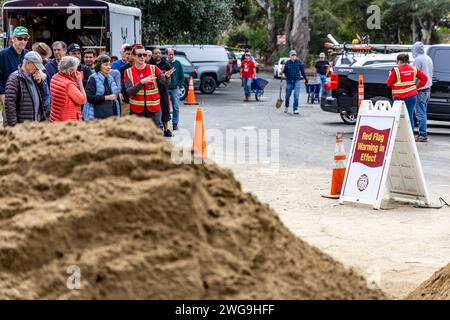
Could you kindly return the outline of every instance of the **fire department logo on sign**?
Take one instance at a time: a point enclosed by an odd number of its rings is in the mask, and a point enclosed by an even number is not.
[[[366,189],[369,183],[369,179],[367,175],[365,174],[364,174],[360,176],[357,182],[357,184],[358,190],[362,192],[363,191]]]

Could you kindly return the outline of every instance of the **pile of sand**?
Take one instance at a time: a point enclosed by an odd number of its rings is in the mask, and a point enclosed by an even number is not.
[[[450,300],[450,263],[448,265],[439,270],[432,275],[429,279],[425,281],[416,289],[408,295],[406,299],[412,299],[417,300],[421,299],[426,300]]]
[[[221,169],[214,165],[176,165],[171,160],[171,146],[148,120],[127,117],[119,120],[113,119],[98,123],[42,124],[28,124],[0,131],[0,298],[171,299],[362,299],[385,298],[381,292],[368,289],[364,279],[323,253],[297,238],[286,229],[273,211],[250,194],[244,193],[230,171]],[[81,269],[81,290],[68,290],[66,270],[73,264]]]

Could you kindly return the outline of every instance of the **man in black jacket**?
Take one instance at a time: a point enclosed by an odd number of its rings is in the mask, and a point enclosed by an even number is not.
[[[41,56],[37,52],[31,51],[24,55],[24,62],[19,69],[11,74],[6,84],[5,101],[6,122],[10,126],[14,126],[18,123],[22,123],[26,121],[41,121],[45,119],[45,115],[43,106],[44,104],[43,98],[46,93],[46,83],[42,78],[44,67]]]
[[[81,63],[82,61],[81,47],[78,44],[74,43],[69,45],[67,49],[68,55],[73,56],[79,59],[80,63],[77,70],[83,74],[83,85],[85,89],[86,87],[89,76],[92,74],[92,69],[87,66]]]
[[[173,137],[172,133],[168,127],[168,123],[171,119],[169,107],[168,86],[164,84],[158,83],[158,85],[160,96],[160,100],[162,115],[162,121],[164,129],[164,137]],[[159,48],[154,48],[152,52],[152,57],[148,63],[155,65],[164,73],[172,69],[171,65],[167,61],[162,55]]]

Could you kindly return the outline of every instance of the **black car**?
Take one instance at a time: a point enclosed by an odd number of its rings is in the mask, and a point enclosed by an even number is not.
[[[321,109],[328,112],[339,113],[343,121],[350,124],[355,124],[357,117],[358,91],[358,75],[364,75],[364,98],[375,102],[381,100],[385,100],[392,101],[391,89],[387,88],[386,81],[393,66],[381,67],[361,67],[343,66],[341,67],[334,67],[330,77],[331,96],[326,97],[325,93],[321,98]],[[450,63],[450,45],[434,45],[426,47],[426,53],[432,58],[434,65],[433,84],[427,110],[427,116],[429,120],[446,121],[450,121]]]

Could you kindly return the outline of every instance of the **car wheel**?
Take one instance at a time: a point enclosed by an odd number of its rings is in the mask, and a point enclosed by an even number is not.
[[[187,96],[188,92],[188,85],[184,84],[180,89],[180,100],[185,100]]]
[[[357,113],[346,112],[342,112],[340,113],[341,119],[342,119],[344,123],[353,125],[356,124],[357,118]]]
[[[217,84],[214,78],[210,76],[205,76],[201,78],[200,91],[205,94],[212,94],[215,90],[217,86]]]

